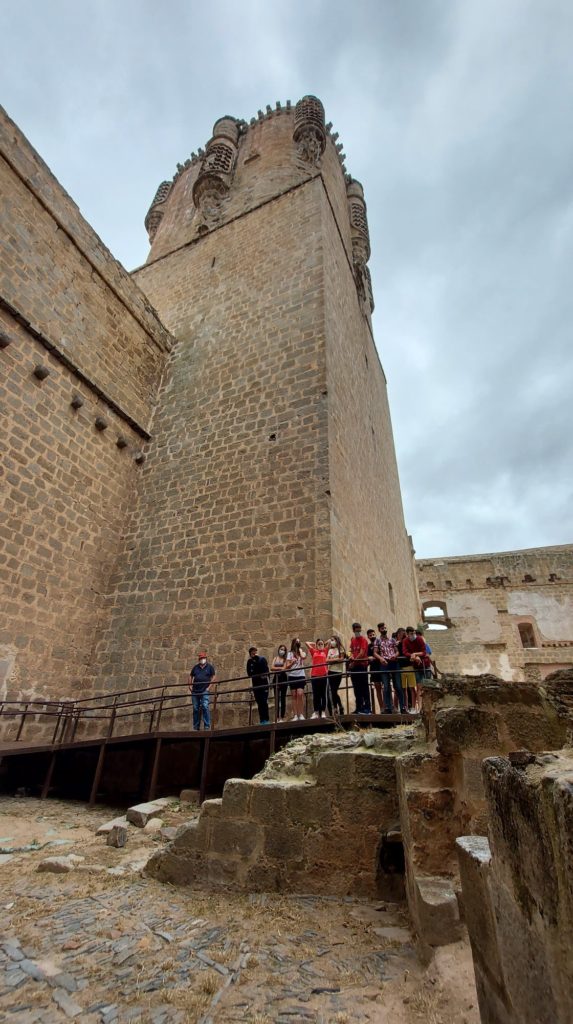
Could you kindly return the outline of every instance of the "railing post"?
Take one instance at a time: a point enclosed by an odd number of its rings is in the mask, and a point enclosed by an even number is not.
[[[215,681],[214,688],[214,694],[213,705],[211,711],[211,727],[213,730],[216,726],[216,716],[218,696],[218,685]]]
[[[159,702],[159,706],[156,724],[155,727],[155,732],[159,731],[159,727],[162,715],[163,709],[163,705],[165,694],[165,685],[162,689]]]
[[[63,706],[62,702],[59,702],[59,710],[54,730],[52,737],[52,746],[55,745],[63,713]]]
[[[24,706],[24,711],[22,712],[22,716],[20,722],[15,741],[18,742],[20,739],[23,729],[29,706],[29,702],[26,702]]]
[[[111,738],[113,731],[115,722],[117,707],[117,696],[116,694],[114,701],[111,712],[107,735],[107,739]]]

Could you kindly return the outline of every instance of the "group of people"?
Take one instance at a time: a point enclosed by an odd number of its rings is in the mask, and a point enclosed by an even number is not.
[[[270,666],[266,657],[259,654],[256,645],[249,648],[246,672],[251,682],[261,724],[269,724],[269,694],[272,674],[277,700],[277,722],[285,722],[287,714],[287,693],[291,695],[291,717],[293,721],[305,719],[306,658],[310,657],[310,677],[313,705],[312,719],[326,718],[344,711],[339,692],[341,684],[347,673],[350,679],[355,699],[355,715],[370,715],[376,712],[376,700],[380,713],[391,713],[396,710],[403,714],[415,712],[419,700],[420,686],[423,679],[431,675],[431,651],[420,628],[400,628],[389,636],[384,622],[378,624],[378,634],[369,628],[364,636],[360,622],[354,622],[348,654],[337,634],[325,641],[321,638],[303,643],[299,638],[293,638],[289,650],[284,643],[279,646]],[[189,672],[193,709],[193,728],[199,730],[202,717],[205,730],[210,728],[209,688],[216,682],[216,670],[208,660],[206,651],[200,651],[197,662]],[[371,683],[374,696],[371,703]]]

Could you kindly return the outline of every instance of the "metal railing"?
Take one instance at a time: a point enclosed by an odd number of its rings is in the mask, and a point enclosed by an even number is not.
[[[71,700],[33,699],[0,702],[0,735],[4,724],[17,721],[16,734],[7,742],[22,743],[26,725],[32,724],[48,733],[48,739],[38,740],[38,728],[32,742],[54,746],[76,741],[83,730],[89,739],[110,739],[115,735],[132,735],[136,717],[144,718],[145,728],[138,733],[157,734],[168,715],[173,719],[168,731],[191,731],[189,719],[193,708],[192,694],[188,683],[154,685],[102,695]],[[224,728],[254,727],[253,714],[257,705],[252,681],[247,675],[216,681],[209,690],[211,722],[211,732]],[[280,683],[271,669],[268,691],[269,708],[273,710],[269,723],[278,724],[282,688],[286,696],[290,691],[289,680]],[[342,715],[353,715],[349,704],[353,695],[351,674],[345,671],[335,675],[341,679],[338,694],[343,707]],[[368,672],[370,704],[374,714],[376,696],[380,707],[379,680],[374,681]],[[305,667],[305,721],[309,720],[312,691],[306,688],[306,683],[312,680],[310,667]],[[340,712],[336,712],[329,682],[327,682],[328,717],[331,721],[340,717]],[[412,667],[404,666],[389,672],[412,673]],[[227,689],[228,685],[247,681],[247,685]],[[93,735],[98,722],[104,723],[98,735]],[[230,724],[222,725],[229,716],[234,720]],[[123,732],[122,725],[132,726],[127,732]],[[48,728],[53,720],[53,729]]]

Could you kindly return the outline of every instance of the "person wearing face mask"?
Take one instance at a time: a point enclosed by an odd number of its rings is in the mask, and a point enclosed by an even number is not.
[[[350,660],[349,665],[350,675],[355,697],[355,714],[371,714],[370,698],[368,680],[368,639],[362,635],[362,625],[356,621],[352,626],[353,634],[350,643]]]
[[[278,713],[277,722],[281,722],[285,721],[286,715],[286,701],[288,686],[287,675],[285,669],[286,665],[287,653],[286,645],[281,644],[274,659],[271,666],[275,673],[274,677],[275,695],[276,704]]]
[[[193,730],[200,730],[202,716],[204,729],[207,730],[211,729],[209,699],[209,688],[216,680],[216,671],[214,666],[208,662],[206,652],[201,650],[198,654],[198,661],[190,670],[189,683],[191,690],[193,710]]]
[[[313,697],[313,711],[311,719],[326,718],[326,685],[328,672],[327,663],[327,650],[323,639],[318,638],[315,643],[307,641],[312,663],[311,674],[311,682]]]
[[[287,655],[286,667],[288,676],[288,680],[291,691],[293,715],[292,720],[305,720],[304,710],[306,677],[305,674],[304,661],[306,657],[306,651],[302,646],[299,638],[293,638],[290,650]]]
[[[333,710],[340,714],[344,713],[342,702],[339,695],[339,690],[345,670],[345,666],[346,652],[339,637],[334,634],[329,641],[327,657],[328,674],[327,685],[327,704],[329,714],[333,714]]]

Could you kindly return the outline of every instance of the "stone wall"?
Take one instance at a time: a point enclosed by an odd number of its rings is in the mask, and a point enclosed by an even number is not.
[[[143,475],[144,491],[129,525],[124,553],[109,596],[111,620],[98,645],[94,671],[118,687],[181,681],[202,645],[207,647],[221,677],[242,675],[250,643],[271,657],[279,643],[298,635],[309,640],[338,628],[348,640],[352,619],[360,616],[367,625],[392,616],[387,581],[392,580],[396,616],[416,618],[417,599],[410,544],[405,532],[384,379],[371,336],[369,317],[354,280],[346,181],[332,137],[327,137],[320,167],[302,158],[293,141],[293,113],[283,110],[244,130],[237,144],[237,161],[229,190],[207,223],[192,198],[203,166],[198,158],[182,169],[164,200],[148,263],[134,275],[178,342],[164,380]],[[377,550],[377,568],[372,567],[371,550]]]
[[[472,948],[482,1024],[568,1024],[573,1018],[573,820],[573,760],[570,750],[560,753],[489,759],[483,765],[489,813],[489,843],[485,837],[460,838],[458,846],[465,912]]]
[[[0,202],[3,228],[0,243],[0,396],[2,404],[2,520],[0,526],[0,577],[2,589],[2,620],[0,624],[0,697],[80,696],[87,692],[86,676],[112,570],[120,550],[122,530],[139,483],[141,467],[134,461],[147,437],[154,397],[170,340],[139,289],[108,252],[44,164],[4,112],[0,111]]]
[[[268,762],[266,769],[252,780],[231,779],[225,783],[222,800],[205,801],[198,819],[180,828],[171,844],[151,858],[145,872],[163,881],[216,889],[230,887],[235,891],[280,891],[343,895],[376,896],[392,900],[404,898],[395,767],[396,755],[413,742],[413,729],[404,729],[398,737],[375,731],[363,740],[363,736],[315,737],[294,741]]]
[[[480,768],[484,758],[530,747],[536,751],[561,747],[570,740],[573,720],[573,673],[565,670],[548,681],[545,693],[533,684],[513,684],[487,677],[479,679],[456,677],[425,688],[423,717],[416,725],[391,730],[371,730],[346,736],[306,737],[288,744],[252,781],[228,780],[221,800],[206,802],[198,820],[180,830],[171,845],[152,859],[148,872],[162,880],[208,888],[232,887],[248,891],[314,891],[383,896],[394,900],[405,895],[422,954],[429,955],[433,947],[457,941],[462,935],[464,911],[455,841],[461,836],[481,836],[488,829],[489,811]]]
[[[536,751],[561,748],[571,735],[573,700],[573,672],[563,671],[548,679],[544,690],[531,683],[511,684],[489,676],[475,678],[454,676],[424,684],[422,717],[427,743],[426,749],[400,757],[396,763],[406,870],[406,888],[410,912],[417,932],[424,946],[433,946],[457,940],[460,934],[461,920],[459,903],[460,887],[455,841],[461,835],[483,835],[488,826],[488,810],[481,769],[485,757],[526,748]]]
[[[443,671],[480,675],[488,672],[504,679],[542,681],[549,673],[573,665],[573,545],[566,545],[501,553],[417,561],[418,584],[423,608],[441,607],[442,616],[425,616],[430,625],[427,634],[438,668]]]

